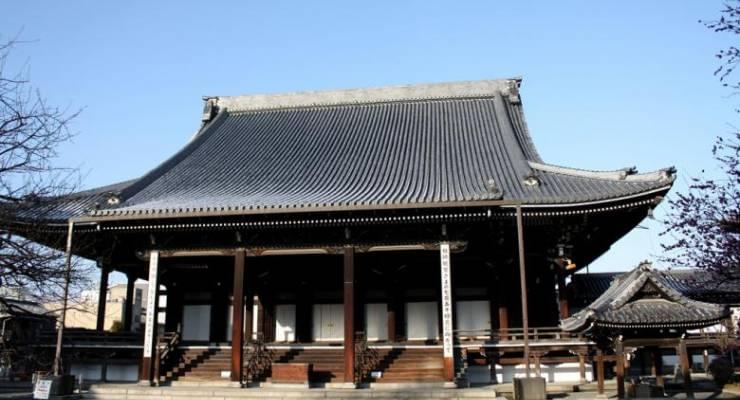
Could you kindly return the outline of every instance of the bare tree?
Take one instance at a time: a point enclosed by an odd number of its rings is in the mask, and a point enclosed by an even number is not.
[[[699,177],[691,179],[691,183],[687,192],[676,194],[675,198],[669,201],[671,207],[666,220],[666,229],[662,234],[672,238],[672,242],[662,245],[665,252],[663,260],[675,266],[696,267],[711,273],[719,279],[717,283],[727,280],[740,280],[740,132],[735,132],[716,138],[712,153],[720,168],[718,178]],[[728,33],[735,36],[740,35],[740,0],[729,0],[724,5],[719,19],[710,21],[700,21],[708,28],[719,33]],[[734,45],[719,51],[716,56],[720,61],[720,65],[715,71],[722,85],[735,91],[740,89],[740,82],[733,80],[733,73],[740,61],[740,49]]]
[[[665,251],[664,261],[676,266],[696,267],[711,273],[722,280],[740,280],[740,167],[740,132],[736,132],[726,138],[718,138],[713,149],[714,158],[719,162],[722,176],[716,179],[702,178],[693,178],[687,193],[677,193],[675,198],[669,201],[671,208],[667,215],[665,235],[670,235],[674,240],[670,243],[662,245]]]
[[[708,21],[700,21],[708,28],[719,33],[727,33],[735,35],[740,34],[740,0],[729,0],[724,5],[719,19]],[[740,62],[740,48],[731,45],[724,49],[722,49],[716,53],[716,57],[720,60],[720,65],[715,72],[724,86],[736,89],[740,89],[740,81],[728,82],[731,75]]]
[[[0,222],[0,287],[5,294],[16,291],[48,302],[60,294],[64,279],[64,256],[58,249],[63,248],[64,240],[60,235],[45,234],[45,223],[56,212],[49,199],[58,199],[72,192],[78,184],[77,174],[74,169],[61,168],[54,165],[58,147],[73,138],[68,124],[79,114],[79,110],[62,109],[48,105],[38,90],[31,85],[25,67],[13,73],[7,70],[13,49],[21,43],[16,38],[0,43]],[[73,271],[73,282],[83,283],[86,275],[81,263]],[[38,244],[28,238],[36,240],[44,235],[49,247]]]

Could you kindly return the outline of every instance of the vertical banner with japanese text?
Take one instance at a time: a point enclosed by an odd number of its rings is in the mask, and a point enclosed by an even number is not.
[[[143,356],[145,358],[151,358],[152,356],[154,332],[156,328],[157,321],[156,298],[158,295],[158,269],[159,251],[155,250],[150,252],[147,306],[145,324],[145,330]]]
[[[450,271],[450,248],[449,243],[441,243],[440,248],[441,289],[442,309],[443,347],[443,357],[450,358],[453,356],[453,327],[452,304],[452,299]]]

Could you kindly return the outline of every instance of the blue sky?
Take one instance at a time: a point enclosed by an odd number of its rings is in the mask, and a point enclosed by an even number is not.
[[[522,96],[529,126],[535,142],[547,162],[586,169],[615,169],[633,165],[644,171],[675,165],[680,175],[674,190],[685,190],[687,177],[717,171],[710,152],[714,136],[730,131],[738,116],[733,111],[737,103],[712,75],[717,65],[713,53],[738,39],[706,30],[697,20],[718,17],[722,2],[713,0],[681,1],[440,1],[218,1],[119,1],[5,1],[0,14],[0,34],[4,39],[21,32],[21,39],[32,41],[17,48],[7,69],[26,67],[33,83],[52,104],[84,110],[74,122],[75,141],[61,148],[58,164],[82,168],[86,188],[138,177],[180,148],[198,127],[203,95],[223,95],[327,89],[523,76]],[[659,253],[659,222],[647,220],[591,266],[590,271],[624,270]]]

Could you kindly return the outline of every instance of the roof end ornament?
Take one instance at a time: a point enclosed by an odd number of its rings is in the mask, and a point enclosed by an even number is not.
[[[203,96],[204,106],[202,115],[201,119],[203,124],[210,122],[216,115],[219,111],[218,102],[218,97]]]
[[[519,84],[522,80],[510,80],[506,82],[506,87],[502,91],[502,95],[508,98],[509,102],[513,104],[521,104],[521,99],[519,95]]]
[[[496,185],[495,180],[491,178],[486,183],[486,189],[490,196],[489,198],[498,199],[504,198],[503,197],[503,191]]]

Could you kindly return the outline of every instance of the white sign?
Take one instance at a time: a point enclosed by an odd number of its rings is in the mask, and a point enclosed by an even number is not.
[[[143,358],[152,358],[152,353],[154,332],[156,328],[157,321],[156,316],[158,314],[158,310],[156,310],[156,296],[158,296],[158,284],[157,280],[158,276],[158,267],[159,251],[153,250],[150,254],[149,272],[148,289],[147,308],[145,324],[144,349],[143,354]]]
[[[51,387],[53,381],[46,379],[40,379],[36,382],[33,394],[33,399],[49,399]]]
[[[441,281],[442,315],[443,341],[443,356],[450,359],[453,355],[453,327],[451,283],[450,274],[450,248],[449,243],[440,243],[440,259]]]

